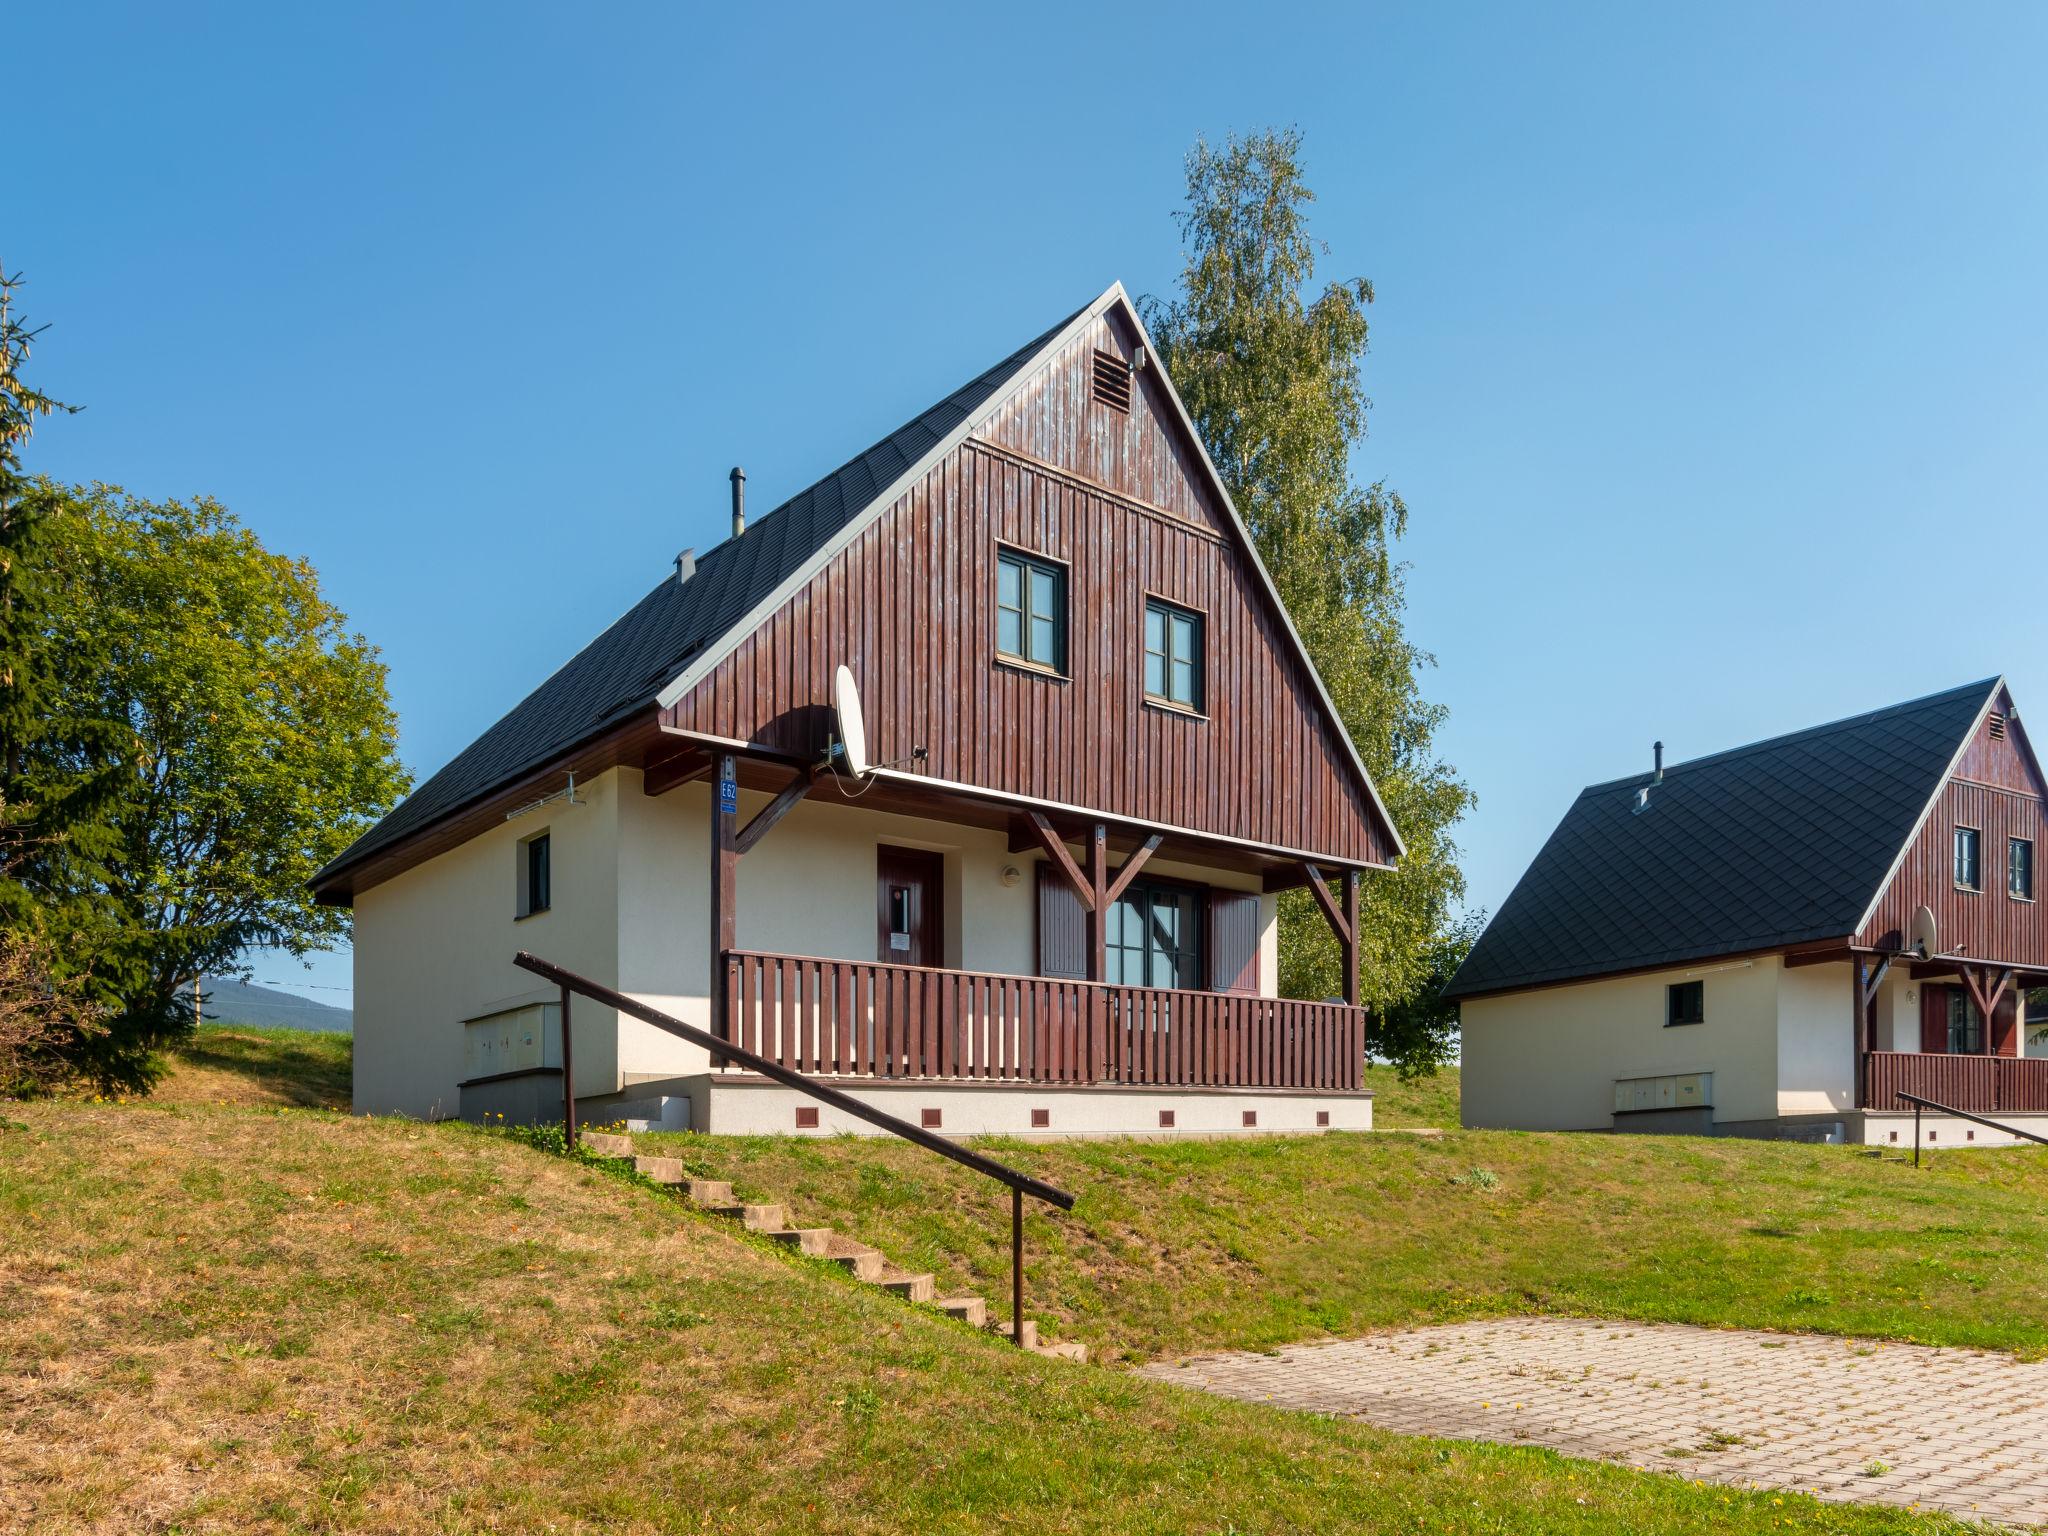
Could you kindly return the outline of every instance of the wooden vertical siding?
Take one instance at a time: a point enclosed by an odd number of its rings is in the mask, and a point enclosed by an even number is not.
[[[1915,909],[1924,903],[1934,913],[1942,950],[1986,962],[2048,968],[2048,922],[2044,922],[2042,893],[2044,842],[2042,801],[2032,795],[1956,778],[1948,784],[1856,942],[1889,950],[1904,947]],[[1975,892],[1958,891],[1953,880],[1953,836],[1958,825],[1976,827],[1980,833],[1981,889]],[[2007,839],[2014,836],[2034,841],[2036,901],[2020,901],[2007,894]]]
[[[666,726],[807,754],[823,746],[833,666],[846,662],[861,688],[872,758],[888,762],[928,748],[928,774],[1031,799],[1081,806],[1104,816],[1165,824],[1354,865],[1391,864],[1394,845],[1244,555],[1201,520],[1160,508],[973,440],[941,462],[662,716]],[[1063,561],[1069,567],[1067,676],[1054,678],[995,660],[996,551],[1005,544]],[[1144,602],[1151,593],[1203,614],[1207,673],[1201,718],[1142,702]],[[1102,405],[1074,404],[1048,385],[1034,411],[1017,411],[1008,436],[1106,468],[1108,449],[1091,458],[1078,427],[1059,425],[1070,406],[1134,442],[1124,422],[1151,415],[1140,390],[1129,418]],[[1167,495],[1178,466],[1127,446],[1118,474]],[[1050,366],[1055,379],[1068,373],[1065,353]],[[1070,354],[1088,360],[1086,339]]]

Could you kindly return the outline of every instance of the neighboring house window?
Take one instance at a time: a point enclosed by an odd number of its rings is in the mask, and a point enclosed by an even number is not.
[[[1984,1046],[1982,1014],[1967,991],[1960,987],[1947,988],[1947,1051],[1951,1054],[1981,1054]]]
[[[2008,892],[2013,898],[2029,901],[2034,900],[2034,845],[2030,839],[2010,838],[2008,844]]]
[[[997,648],[1001,656],[1053,671],[1065,671],[1066,572],[1061,566],[1008,550],[1001,550],[998,557]]]
[[[1192,989],[1203,986],[1201,960],[1201,901],[1199,892],[1186,888],[1138,883],[1112,906],[1106,938],[1107,981],[1117,984]]]
[[[1202,621],[1199,615],[1155,599],[1147,600],[1145,618],[1145,693],[1148,698],[1194,710],[1202,708]]]
[[[1978,829],[1958,826],[1955,830],[1954,851],[1954,883],[1960,889],[1976,891],[1981,889],[1980,847],[1981,839]]]
[[[549,834],[543,833],[520,843],[519,884],[517,916],[524,917],[547,911],[551,906],[551,842]]]
[[[1670,984],[1667,989],[1667,1026],[1698,1024],[1704,1022],[1704,982],[1699,980]]]

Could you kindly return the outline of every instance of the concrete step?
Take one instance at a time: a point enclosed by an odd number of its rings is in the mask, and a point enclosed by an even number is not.
[[[579,1131],[578,1140],[583,1149],[594,1155],[604,1157],[629,1158],[634,1156],[632,1140],[629,1136],[591,1131]]]
[[[842,1235],[830,1228],[770,1230],[766,1235],[773,1239],[799,1248],[804,1253],[836,1263],[862,1281],[873,1283],[881,1277],[887,1262],[879,1251]]]
[[[710,1206],[729,1206],[736,1200],[731,1182],[692,1178],[687,1181],[686,1193],[693,1203]]]
[[[935,1299],[935,1283],[933,1275],[912,1273],[885,1262],[873,1283],[909,1301],[927,1303]]]
[[[681,1160],[673,1157],[640,1155],[634,1158],[635,1171],[641,1175],[662,1184],[672,1186],[684,1185],[690,1182],[690,1174]]]
[[[1037,1348],[1039,1341],[1036,1320],[1026,1319],[1023,1324],[1023,1346],[1028,1349]],[[1013,1331],[1009,1322],[1004,1320],[994,1320],[985,1325],[1006,1340],[1011,1339]]]
[[[988,1323],[986,1300],[978,1296],[940,1297],[936,1302],[937,1307],[950,1316],[963,1321],[974,1327],[986,1327]]]
[[[747,1230],[770,1233],[787,1229],[786,1213],[780,1204],[756,1204],[728,1203],[724,1204],[706,1204],[703,1208],[709,1213],[740,1222]]]
[[[1077,1342],[1043,1342],[1027,1346],[1032,1353],[1047,1357],[1085,1363],[1088,1357],[1087,1345]]]

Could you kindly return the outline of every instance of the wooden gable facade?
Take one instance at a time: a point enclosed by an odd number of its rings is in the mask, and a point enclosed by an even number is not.
[[[890,503],[854,524],[766,615],[685,674],[660,716],[667,732],[812,760],[824,746],[834,668],[846,663],[860,687],[872,758],[942,788],[989,794],[1021,806],[1065,811],[1357,869],[1390,866],[1401,846],[1156,362],[1146,367],[1143,327],[1117,288],[1051,345],[1050,354],[930,462]],[[997,563],[1006,549],[1049,563],[1065,575],[1065,664],[1054,670],[1021,665],[997,655]],[[1204,675],[1198,705],[1185,709],[1147,700],[1143,682],[1148,598],[1200,616]]]
[[[1915,909],[1925,905],[1935,916],[1941,951],[1986,966],[2048,971],[2048,915],[2044,915],[2038,866],[2031,870],[2032,895],[2018,896],[2009,888],[2010,843],[2026,843],[2030,867],[2042,856],[2046,785],[2007,687],[1999,686],[1960,750],[1956,763],[1854,941],[1857,948],[1895,954],[1908,946]],[[1957,828],[1977,831],[1979,878],[1975,890],[1959,884],[1954,866]]]

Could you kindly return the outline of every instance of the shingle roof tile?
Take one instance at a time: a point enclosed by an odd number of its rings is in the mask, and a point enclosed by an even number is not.
[[[1457,998],[1853,934],[1999,680],[1989,680],[1669,767],[1640,815],[1633,810],[1638,792],[1653,784],[1648,773],[1590,786],[1581,794],[1487,927],[1446,992]]]

